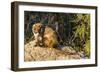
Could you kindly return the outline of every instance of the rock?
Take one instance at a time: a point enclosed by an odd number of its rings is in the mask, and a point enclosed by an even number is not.
[[[80,56],[83,56],[79,53],[75,53],[77,52],[71,47],[67,46],[63,47],[60,49],[54,48],[42,47],[36,46],[38,47],[34,46],[36,44],[34,43],[36,42],[32,41],[26,44],[25,45],[25,49],[24,47],[25,51],[24,61],[42,61],[55,60],[63,60],[76,59],[81,59],[82,57]]]
[[[76,52],[72,47],[66,46],[64,47],[61,48],[61,49],[66,52],[72,53],[76,53]]]
[[[80,55],[76,54],[72,55],[70,55],[70,59],[81,59]]]
[[[83,51],[78,52],[78,53],[83,59],[85,56],[85,55]]]
[[[31,61],[33,59],[29,53],[25,52],[24,55],[25,53],[24,61]]]

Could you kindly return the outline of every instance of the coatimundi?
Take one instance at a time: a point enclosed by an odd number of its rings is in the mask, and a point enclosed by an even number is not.
[[[35,23],[37,24],[33,24],[32,29],[32,31],[34,35],[36,43],[36,45],[40,45],[41,44],[45,46],[46,47],[51,47],[49,48],[53,47],[57,47],[58,43],[57,36],[56,32],[50,27],[48,26],[44,26],[44,29],[42,30],[44,30],[41,37],[41,33],[40,32],[43,27],[42,28],[43,24],[39,23]]]

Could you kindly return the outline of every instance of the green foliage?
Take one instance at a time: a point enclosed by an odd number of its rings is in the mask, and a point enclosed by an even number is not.
[[[74,21],[74,22],[76,26],[73,28],[75,29],[74,33],[75,37],[78,37],[82,40],[89,39],[90,33],[90,16],[88,15],[81,14],[77,14],[76,17],[77,17]],[[75,22],[75,20],[76,20],[76,21]]]
[[[85,44],[84,45],[85,53],[87,57],[90,57],[90,40],[87,40]]]
[[[78,26],[77,27],[75,32],[74,33],[75,37],[79,37],[80,39],[84,39],[85,37],[85,32],[86,34],[85,29],[85,27],[83,23],[80,27],[80,25]]]
[[[73,33],[74,37],[74,41],[75,45],[74,45],[77,49],[78,50],[80,51],[83,50],[85,51],[87,57],[88,56],[89,58],[90,50],[90,40],[89,42],[90,38],[90,15],[88,14],[76,14],[76,17],[74,14],[75,19],[73,21],[74,26],[73,29],[74,30]]]

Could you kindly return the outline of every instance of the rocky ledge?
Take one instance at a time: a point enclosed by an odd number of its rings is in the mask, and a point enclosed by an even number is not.
[[[25,51],[24,55],[25,53],[24,57],[24,61],[40,61],[55,60],[63,60],[76,59],[80,59],[84,58],[84,52],[77,52],[72,48],[68,46],[65,46],[61,48],[54,48],[40,47],[35,47],[34,45],[34,41],[32,41],[30,42],[26,44],[25,45],[25,49],[24,47]]]

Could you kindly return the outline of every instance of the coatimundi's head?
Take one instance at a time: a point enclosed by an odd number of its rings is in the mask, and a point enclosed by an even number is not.
[[[32,26],[32,30],[33,34],[39,33],[40,29],[41,29],[42,25],[41,23],[37,23]]]

